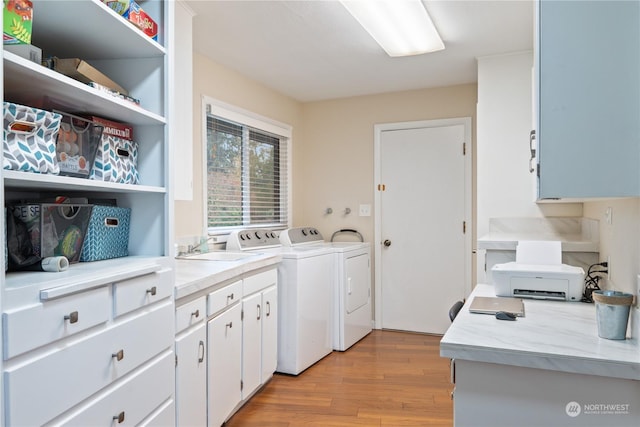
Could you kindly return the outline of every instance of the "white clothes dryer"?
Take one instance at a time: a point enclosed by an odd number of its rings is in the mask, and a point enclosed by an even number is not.
[[[332,289],[332,346],[334,350],[345,351],[372,331],[371,276],[371,255],[370,242],[325,242],[320,232],[312,227],[301,227],[285,230],[280,235],[280,240],[284,246],[300,247],[309,245],[324,246],[331,249],[334,253],[334,277]],[[353,230],[340,230],[345,231],[358,233]]]
[[[283,246],[274,231],[262,229],[253,229],[231,232],[227,242],[227,250],[235,250],[278,253],[282,259],[278,266],[278,359],[276,371],[285,374],[297,375],[324,357],[332,352],[332,289],[334,278],[334,250],[325,246],[309,246],[297,247]]]

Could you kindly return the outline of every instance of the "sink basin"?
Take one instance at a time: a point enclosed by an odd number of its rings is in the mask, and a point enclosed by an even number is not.
[[[190,255],[186,255],[175,257],[178,259],[192,260],[211,261],[238,261],[250,257],[258,255],[257,253],[229,252],[225,251],[212,251],[214,252],[192,254]]]

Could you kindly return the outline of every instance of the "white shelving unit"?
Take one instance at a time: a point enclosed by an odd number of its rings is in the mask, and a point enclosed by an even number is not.
[[[133,425],[167,425],[175,423],[174,328],[174,291],[172,164],[172,149],[169,142],[173,63],[174,1],[150,0],[138,2],[159,26],[158,41],[154,41],[99,0],[57,1],[34,0],[34,20],[32,44],[42,49],[44,57],[81,58],[127,89],[131,96],[140,100],[140,105],[117,98],[9,52],[1,50],[3,101],[34,106],[46,96],[59,105],[70,106],[68,113],[88,114],[132,125],[138,148],[139,185],[120,184],[77,178],[0,169],[2,203],[4,207],[15,202],[59,195],[117,200],[118,206],[131,208],[129,256],[110,260],[72,264],[68,270],[60,273],[30,272],[12,272],[0,274],[0,304],[3,339],[0,343],[0,425],[77,424],[118,422],[125,419]],[[38,389],[37,393],[23,392],[28,389]],[[0,245],[3,257],[6,245]]]
[[[139,185],[119,184],[70,177],[3,170],[4,205],[20,199],[34,199],[47,195],[73,195],[117,199],[118,205],[132,208],[129,253],[144,262],[145,257],[169,257],[172,245],[172,199],[170,193],[168,127],[168,75],[170,68],[168,59],[167,32],[171,22],[168,4],[160,1],[146,1],[142,6],[158,23],[160,29],[159,40],[155,41],[126,21],[99,0],[80,1],[36,1],[34,5],[34,26],[32,43],[42,49],[43,57],[80,58],[90,63],[129,91],[130,95],[142,101],[140,106],[99,91],[87,85],[9,52],[3,51],[4,85],[4,100],[26,105],[45,96],[60,104],[73,106],[74,112],[90,114],[130,124],[134,126],[134,138],[139,145],[138,166],[141,181]],[[21,279],[23,273],[8,273],[3,276],[3,309],[25,303],[25,286],[32,288],[33,302],[39,297],[39,291],[50,287],[51,274],[29,274],[31,284],[25,285]],[[86,271],[88,282],[101,275],[102,265],[123,262],[114,260]],[[11,298],[14,293],[22,296],[15,301]],[[71,271],[79,267],[72,264]]]

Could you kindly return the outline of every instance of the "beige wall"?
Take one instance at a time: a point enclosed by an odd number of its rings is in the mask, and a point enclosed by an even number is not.
[[[365,236],[365,240],[372,241],[374,234],[373,130],[375,124],[458,117],[471,117],[475,128],[476,84],[376,95],[302,104],[214,62],[194,52],[194,132],[193,165],[194,199],[190,201],[175,201],[175,237],[204,235],[202,132],[201,102],[204,95],[293,126],[293,167],[292,188],[293,189],[293,226],[316,225],[328,239],[335,230],[342,228],[356,228]],[[371,204],[372,217],[358,217],[359,204]],[[342,213],[347,206],[353,211],[349,216]],[[324,215],[327,207],[333,208],[334,214]]]
[[[461,117],[471,117],[475,130],[476,84],[455,86],[350,98],[303,104],[304,127],[302,134],[305,147],[294,157],[300,171],[294,178],[294,225],[313,225],[318,227],[325,237],[329,238],[334,231],[344,228],[355,228],[362,233],[367,241],[374,241],[374,124]],[[359,204],[370,204],[372,209],[372,217],[358,217]],[[331,216],[324,213],[330,206],[334,212]],[[353,213],[345,216],[344,211],[348,207]]]
[[[590,218],[599,220],[600,230],[600,261],[610,260],[610,282],[605,286],[608,288],[631,293],[636,293],[636,278],[640,271],[640,199],[634,198],[620,199],[588,202],[584,202],[584,216]],[[611,224],[606,223],[606,209],[611,208]]]
[[[192,236],[197,236],[205,234],[203,185],[202,108],[202,97],[207,96],[215,99],[253,112],[289,125],[293,127],[293,151],[295,156],[302,126],[302,105],[298,102],[218,64],[194,52],[193,101],[194,120],[193,171],[175,171],[175,173],[193,173],[193,201],[175,201],[175,237]]]

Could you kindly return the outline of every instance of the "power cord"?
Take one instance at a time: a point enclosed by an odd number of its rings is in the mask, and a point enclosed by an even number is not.
[[[599,281],[602,277],[601,274],[608,274],[608,270],[605,268],[609,267],[607,261],[591,265],[588,269],[588,271],[585,277],[585,286],[583,296],[581,301],[587,303],[593,303],[592,295],[593,291],[600,289],[599,285]],[[592,270],[597,267],[603,267],[606,269]]]

